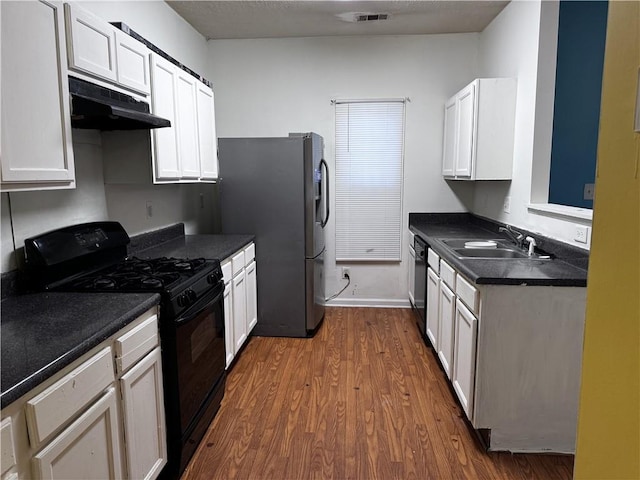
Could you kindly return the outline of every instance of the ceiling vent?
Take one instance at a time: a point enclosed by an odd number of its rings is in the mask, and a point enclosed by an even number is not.
[[[386,13],[374,13],[352,12],[349,12],[336,15],[340,19],[347,22],[356,23],[388,20],[390,18],[390,14]]]
[[[356,22],[363,22],[372,21],[387,20],[389,15],[384,13],[381,13],[377,14],[356,14]]]

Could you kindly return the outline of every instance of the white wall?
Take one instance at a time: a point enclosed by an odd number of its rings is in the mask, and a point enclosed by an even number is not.
[[[478,77],[516,77],[518,82],[515,135],[513,180],[509,182],[476,182],[473,213],[527,229],[581,247],[586,247],[573,241],[576,224],[590,225],[591,221],[563,218],[556,215],[535,213],[526,207],[532,202],[546,202],[548,188],[550,161],[557,39],[558,2],[512,1],[479,36],[479,64]],[[504,199],[511,196],[510,213],[503,212]]]
[[[68,225],[77,223],[106,220],[120,221],[131,235],[184,221],[187,233],[208,233],[212,231],[214,210],[214,189],[213,185],[152,185],[150,174],[143,178],[135,178],[124,185],[104,185],[104,153],[102,137],[97,131],[73,130],[77,188],[72,190],[21,192],[2,194],[1,223],[2,245],[0,266],[3,273],[19,266],[20,254],[14,255],[13,244],[20,251],[25,238]],[[165,3],[158,1],[145,2],[78,2],[81,6],[108,21],[122,21],[190,68],[204,75],[208,61],[206,40],[190,26]],[[124,150],[120,155],[127,168],[122,172],[124,177],[131,177],[143,162],[149,169],[150,151],[140,156]],[[153,217],[147,217],[146,202],[153,202]]]
[[[264,136],[284,136],[293,131],[315,131],[325,138],[325,156],[334,172],[334,109],[330,99],[410,97],[406,110],[403,218],[406,225],[409,212],[467,211],[471,206],[474,185],[464,182],[447,184],[440,174],[444,100],[475,77],[478,34],[453,35],[308,38],[255,40],[209,40],[210,75],[216,94],[216,120],[219,137]],[[402,263],[351,264],[351,287],[339,297],[350,304],[407,305],[407,237],[405,232]],[[335,263],[335,226],[332,216],[327,228],[327,296],[337,291],[345,284]]]

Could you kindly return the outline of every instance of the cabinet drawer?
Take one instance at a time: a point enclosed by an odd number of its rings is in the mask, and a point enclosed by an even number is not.
[[[454,269],[450,266],[443,260],[440,260],[440,276],[441,280],[447,284],[455,292],[456,278],[456,274]]]
[[[252,243],[244,249],[244,257],[245,265],[248,265],[251,261],[255,259],[255,245]]]
[[[157,315],[153,314],[151,317],[145,320],[139,325],[117,339],[114,344],[116,369],[119,375],[128,369],[159,344]]]
[[[35,397],[27,402],[25,409],[30,441],[33,447],[37,447],[40,443],[70,420],[74,415],[85,407],[92,399],[96,397],[110,384],[114,382],[114,373],[111,347],[107,347],[88,360]]]
[[[456,285],[455,290],[457,295],[463,302],[475,315],[479,315],[479,300],[478,302],[479,297],[477,289],[466,280],[462,276],[458,275],[456,281]]]
[[[433,250],[430,247],[428,250],[428,263],[429,267],[431,267],[436,274],[439,274],[440,269],[439,264],[440,258],[438,254]]]
[[[244,251],[240,251],[233,255],[231,263],[232,263],[232,272],[234,277],[243,270],[243,269],[245,265],[245,255]]]
[[[221,267],[225,284],[231,281],[232,277],[233,277],[232,270],[232,263],[231,259],[227,259],[222,263]]]

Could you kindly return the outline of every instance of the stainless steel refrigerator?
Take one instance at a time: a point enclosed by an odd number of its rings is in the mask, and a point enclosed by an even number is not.
[[[252,333],[263,336],[305,337],[313,335],[324,317],[325,290],[324,281],[325,227],[329,217],[329,199],[328,168],[323,156],[324,143],[322,137],[314,133],[306,133],[277,138],[222,138],[218,140],[220,169],[219,194],[223,234],[254,234],[256,238],[256,258],[258,305],[258,323]]]

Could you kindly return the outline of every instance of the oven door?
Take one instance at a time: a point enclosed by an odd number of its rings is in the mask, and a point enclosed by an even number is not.
[[[221,281],[212,292],[196,302],[191,308],[178,317],[175,321],[177,372],[181,433],[185,433],[208,398],[210,393],[224,374],[225,364],[225,345],[223,299],[224,285]]]

